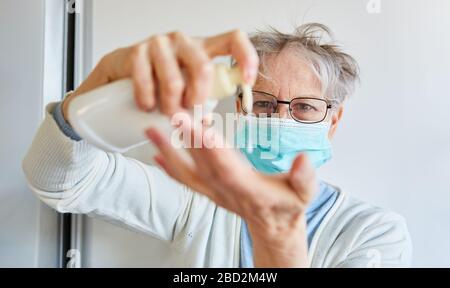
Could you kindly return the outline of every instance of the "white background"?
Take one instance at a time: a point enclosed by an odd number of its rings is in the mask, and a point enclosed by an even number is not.
[[[450,0],[381,0],[381,13],[371,15],[366,8],[368,0],[323,1],[289,0],[265,1],[258,0],[194,1],[95,0],[94,5],[94,29],[93,58],[96,62],[103,54],[115,48],[141,40],[153,34],[177,30],[193,35],[208,35],[237,28],[250,32],[271,25],[288,33],[297,24],[316,21],[330,26],[339,41],[359,62],[362,70],[361,83],[354,98],[347,102],[344,119],[334,141],[334,159],[319,173],[323,178],[339,186],[347,193],[398,212],[406,217],[414,244],[414,266],[450,266],[450,211],[447,207],[450,199],[450,94],[449,90],[450,74]],[[156,253],[147,249],[159,244],[145,236],[138,235],[89,219],[85,243],[89,252],[85,264],[107,266],[159,266],[167,262],[156,257],[165,254],[161,249]],[[222,108],[233,110],[232,102],[228,101]],[[141,149],[138,154],[145,158],[145,150]]]

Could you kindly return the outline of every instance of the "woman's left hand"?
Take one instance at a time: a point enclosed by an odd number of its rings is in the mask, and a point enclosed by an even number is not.
[[[159,148],[160,154],[155,157],[155,161],[172,177],[195,191],[205,195],[220,206],[239,215],[246,220],[252,237],[255,266],[260,267],[308,267],[305,214],[306,208],[311,201],[317,188],[315,172],[306,155],[298,155],[289,173],[274,175],[266,175],[255,171],[243,157],[232,148],[224,148],[224,139],[211,129],[206,130],[199,127],[195,128],[189,127],[193,139],[201,139],[201,148],[188,148],[193,161],[187,161],[171,144],[169,140],[155,128],[147,129],[147,137]]]

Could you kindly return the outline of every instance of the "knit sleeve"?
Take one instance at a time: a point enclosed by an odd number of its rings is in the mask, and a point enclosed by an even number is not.
[[[392,212],[378,212],[365,219],[361,219],[358,224],[354,224],[360,227],[351,227],[341,236],[347,238],[350,248],[346,257],[337,263],[333,267],[346,268],[354,267],[361,268],[398,267],[407,267],[411,266],[412,246],[410,237],[405,220],[402,216]]]
[[[135,230],[141,231],[160,239],[170,241],[175,238],[176,227],[179,223],[180,215],[185,214],[192,194],[186,187],[173,180],[157,167],[146,165],[136,160],[125,157],[117,153],[108,153],[98,149],[83,140],[77,141],[65,135],[56,122],[52,114],[55,104],[50,104],[47,108],[46,116],[37,133],[23,161],[23,170],[31,188],[41,200],[60,212],[81,213],[99,217],[111,222],[123,224]]]

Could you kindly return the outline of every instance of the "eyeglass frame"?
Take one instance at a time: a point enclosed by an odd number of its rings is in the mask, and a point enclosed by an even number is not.
[[[252,92],[261,93],[269,96],[274,97],[277,102],[277,105],[275,110],[275,112],[278,107],[279,103],[289,105],[289,112],[290,116],[294,121],[305,124],[314,124],[322,122],[327,118],[328,114],[328,110],[333,108],[333,106],[328,100],[320,98],[314,97],[297,97],[290,100],[291,101],[279,100],[275,95],[265,92],[256,90],[252,90]],[[292,111],[291,104],[294,100],[298,100],[299,99],[319,100],[324,102],[327,104],[326,111],[324,116],[321,120],[313,122],[309,122],[301,121],[297,119],[292,116]],[[243,93],[244,92],[240,91],[237,97],[241,99],[241,103],[242,101]],[[248,114],[249,113],[245,110],[243,106],[241,104],[241,109],[244,113]]]

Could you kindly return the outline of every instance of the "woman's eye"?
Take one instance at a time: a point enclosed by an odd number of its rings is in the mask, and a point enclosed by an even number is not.
[[[272,107],[272,103],[268,101],[256,101],[258,102],[254,102],[254,107],[259,108],[270,108]]]
[[[296,104],[296,106],[294,108],[295,110],[305,112],[309,112],[316,111],[315,107],[312,106],[308,104]]]

